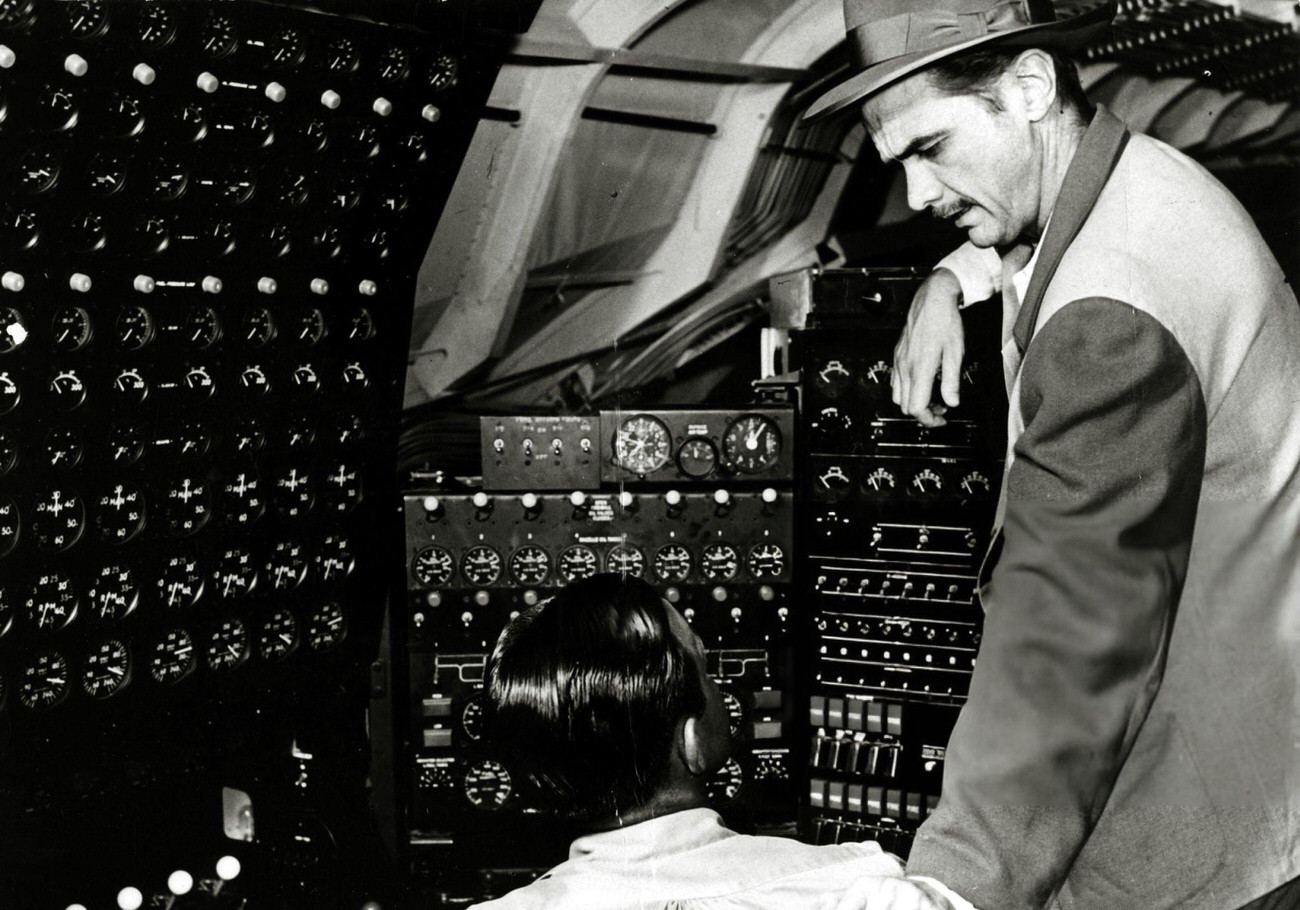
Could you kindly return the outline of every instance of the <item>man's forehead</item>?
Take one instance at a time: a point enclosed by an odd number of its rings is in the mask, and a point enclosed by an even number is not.
[[[866,101],[861,109],[869,133],[879,152],[887,158],[894,158],[916,138],[949,128],[954,112],[954,97],[941,92],[933,86],[923,73],[888,88]]]

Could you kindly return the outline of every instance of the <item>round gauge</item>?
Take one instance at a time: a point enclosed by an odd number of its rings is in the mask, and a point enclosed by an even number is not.
[[[244,416],[236,419],[233,437],[236,451],[242,453],[259,453],[266,445],[266,436],[261,424],[256,418]]]
[[[211,14],[205,23],[201,34],[200,45],[205,54],[214,59],[226,56],[234,51],[238,45],[237,29],[231,19],[223,15]]]
[[[247,596],[256,586],[258,578],[258,568],[250,551],[240,547],[231,547],[224,550],[218,561],[218,567],[213,573],[213,582],[216,593],[223,598],[230,599]]]
[[[155,216],[150,216],[142,219],[136,224],[134,231],[134,243],[139,254],[143,256],[151,256],[159,254],[169,247],[171,240],[173,223],[171,219]]]
[[[173,159],[165,159],[155,167],[149,193],[152,198],[157,201],[174,201],[184,194],[188,185],[189,174],[184,165]]]
[[[0,557],[7,555],[16,545],[20,535],[21,527],[21,522],[17,506],[12,499],[5,497],[0,497]]]
[[[250,167],[238,165],[227,168],[218,185],[221,198],[229,205],[240,205],[252,198],[256,188],[256,172]]]
[[[121,640],[109,639],[102,642],[87,655],[82,670],[82,686],[87,695],[97,699],[106,699],[122,691],[131,679],[132,664],[129,650]]]
[[[336,212],[343,213],[354,208],[360,203],[364,184],[360,177],[350,174],[345,174],[337,178],[332,185],[328,199],[328,203]]]
[[[297,29],[289,28],[282,28],[268,44],[268,51],[272,65],[278,68],[290,68],[295,67],[302,63],[306,55],[305,43],[302,34]]]
[[[892,387],[892,366],[881,359],[872,365],[860,378],[860,384],[871,393],[871,397],[876,398],[885,397]]]
[[[284,660],[298,647],[299,635],[297,622],[291,611],[287,609],[276,610],[265,622],[260,632],[258,642],[258,653],[264,660]]]
[[[919,499],[934,499],[942,493],[944,485],[942,476],[930,468],[924,468],[914,474],[906,489],[908,494]]]
[[[19,160],[18,165],[19,185],[24,192],[35,194],[47,191],[54,186],[58,179],[60,171],[60,162],[58,156],[50,150],[38,148],[27,151]]]
[[[551,561],[546,549],[535,545],[524,545],[513,552],[509,561],[510,576],[520,585],[535,587],[544,584],[549,574]]]
[[[13,410],[18,404],[21,398],[21,390],[15,381],[6,373],[0,373],[0,414],[4,414]]]
[[[828,466],[817,474],[813,483],[813,494],[818,500],[826,502],[834,502],[842,499],[849,493],[850,479],[844,468],[836,463]]]
[[[96,37],[107,31],[109,24],[109,13],[103,0],[74,0],[65,6],[65,13],[70,36],[82,39]]]
[[[964,494],[968,497],[974,499],[985,499],[991,494],[992,486],[988,476],[978,471],[974,471],[963,477],[959,485]]]
[[[101,539],[111,544],[120,545],[134,538],[145,525],[145,498],[143,493],[134,485],[118,483],[98,498],[96,506],[96,522]]]
[[[677,459],[678,465],[684,474],[696,478],[705,477],[715,469],[718,456],[717,450],[711,441],[700,437],[693,437],[686,440],[678,450]]]
[[[342,384],[344,389],[354,393],[364,390],[368,385],[368,377],[363,367],[357,362],[348,362],[343,368],[341,375]]]
[[[867,476],[863,478],[860,485],[864,494],[873,499],[890,497],[895,493],[897,486],[897,480],[894,474],[884,467],[876,467]]]
[[[366,234],[363,242],[376,259],[386,259],[389,254],[390,233],[386,228],[378,227]]]
[[[250,347],[257,348],[263,347],[275,337],[276,329],[274,320],[271,311],[264,307],[255,307],[245,312],[241,324],[242,335],[245,341]]]
[[[57,427],[50,430],[46,435],[43,448],[43,461],[52,468],[70,468],[76,466],[81,460],[84,453],[84,446],[79,432],[65,427]]]
[[[12,627],[14,619],[14,606],[10,599],[9,591],[0,585],[0,638],[9,632]]]
[[[850,372],[840,360],[831,360],[822,368],[815,373],[814,383],[819,389],[830,397],[837,397],[841,389],[847,384],[851,377]]]
[[[438,546],[430,546],[418,552],[412,561],[412,573],[418,582],[427,587],[444,587],[454,576],[455,568],[454,559],[450,551]]]
[[[321,541],[314,560],[318,573],[325,582],[344,578],[354,572],[356,561],[349,539],[341,534],[330,534]]]
[[[86,395],[86,387],[79,374],[75,370],[65,369],[55,373],[50,382],[49,388],[54,405],[61,410],[68,411],[74,410],[84,402]]]
[[[297,146],[303,153],[312,153],[322,151],[328,143],[329,135],[329,129],[323,120],[314,118],[304,122],[297,131],[298,141]]]
[[[410,203],[410,196],[404,184],[391,184],[382,191],[377,201],[377,207],[387,215],[396,215],[406,210]]]
[[[307,642],[314,651],[327,651],[337,646],[346,636],[346,625],[342,606],[333,602],[327,602],[314,610],[308,621],[307,630]]]
[[[127,165],[125,157],[117,152],[99,152],[93,159],[87,174],[85,186],[88,191],[97,196],[106,197],[114,195],[124,187],[127,177]]]
[[[309,364],[301,364],[293,369],[290,377],[292,390],[301,398],[307,398],[319,391],[320,387],[320,379],[314,367]]]
[[[744,719],[745,712],[742,704],[735,692],[723,689],[722,694],[724,706],[727,715],[730,735],[734,737],[739,733]]]
[[[204,592],[204,580],[196,559],[186,555],[176,555],[166,559],[155,585],[163,602],[170,607],[188,607],[196,603]]]
[[[35,0],[0,0],[0,28],[8,29],[29,26],[35,18]]]
[[[292,246],[290,229],[285,224],[276,222],[268,225],[257,233],[257,237],[260,248],[266,257],[274,259],[287,255]]]
[[[137,405],[143,402],[149,393],[149,383],[136,368],[125,368],[118,373],[113,382],[113,392],[116,399],[126,405]]]
[[[276,189],[276,200],[288,207],[297,207],[303,205],[309,197],[310,189],[307,176],[300,173],[291,173],[282,178]]]
[[[90,341],[92,334],[92,325],[90,316],[87,310],[79,306],[63,306],[56,311],[52,320],[52,332],[54,347],[59,350],[67,352],[79,350]]]
[[[288,420],[285,431],[285,443],[289,449],[305,449],[310,447],[316,439],[315,420],[312,416],[301,415]]]
[[[71,690],[71,672],[67,659],[57,651],[42,651],[29,658],[20,670],[17,689],[20,702],[26,708],[37,710],[53,708],[63,701]]]
[[[188,367],[182,379],[181,387],[192,402],[199,402],[209,399],[215,390],[215,382],[209,369],[204,365]],[[195,454],[192,450],[181,454]]]
[[[583,545],[574,545],[567,548],[559,554],[557,565],[557,571],[566,583],[591,577],[599,571],[599,561],[596,553],[588,547]]]
[[[139,350],[146,346],[153,338],[155,330],[154,322],[151,315],[144,307],[133,305],[122,308],[116,322],[116,340],[119,346],[127,350]]]
[[[352,310],[348,318],[348,340],[369,340],[375,335],[375,325],[373,316],[368,308],[359,307]]]
[[[0,221],[0,240],[12,251],[19,252],[34,248],[40,240],[39,220],[36,212],[29,210],[16,210],[5,208],[3,217]]]
[[[458,76],[458,60],[452,55],[444,53],[436,57],[430,69],[428,77],[428,83],[431,88],[438,91],[452,87],[456,84]]]
[[[705,784],[709,800],[715,804],[725,803],[735,799],[743,787],[744,781],[744,771],[735,759],[729,759]]]
[[[209,668],[215,671],[230,670],[242,664],[249,657],[249,638],[247,630],[242,621],[233,618],[222,621],[211,634],[207,650],[206,661]]]
[[[19,447],[14,435],[4,428],[0,426],[0,477],[14,468],[18,461],[19,455]]]
[[[668,544],[658,549],[652,559],[652,567],[656,575],[663,581],[675,583],[685,582],[692,568],[692,559],[689,549],[679,544]]]
[[[275,481],[276,510],[283,516],[293,518],[305,514],[312,507],[315,497],[313,485],[309,473],[291,467],[287,472],[280,474]]]
[[[326,65],[330,71],[338,73],[349,73],[356,70],[360,61],[360,56],[354,42],[350,39],[340,38],[330,43],[326,52]]]
[[[291,540],[281,540],[274,545],[265,566],[265,572],[273,588],[278,591],[292,590],[297,587],[305,580],[308,570],[308,559],[301,544]]]
[[[614,441],[616,463],[627,470],[640,475],[652,473],[662,467],[669,458],[671,441],[668,427],[657,418],[647,415],[637,415],[625,419],[617,429]]]
[[[307,346],[313,346],[319,343],[326,335],[326,325],[324,315],[320,309],[314,307],[310,307],[303,310],[293,319],[291,331],[294,338],[299,342]]]
[[[346,134],[346,146],[353,156],[360,158],[375,158],[380,152],[379,132],[375,127],[368,125],[361,125]]]
[[[712,581],[728,581],[735,577],[739,568],[739,557],[735,548],[727,544],[715,543],[704,547],[701,556],[701,573],[708,579]]]
[[[463,576],[471,585],[484,586],[492,584],[499,579],[502,567],[501,555],[494,548],[484,545],[478,545],[468,549],[461,558],[460,568]]]
[[[481,693],[475,693],[467,699],[461,714],[461,725],[464,732],[469,739],[476,741],[482,738],[484,723],[484,712],[483,697]]]
[[[162,684],[173,684],[179,682],[192,672],[196,664],[196,658],[193,641],[189,633],[184,629],[176,628],[165,633],[153,646],[150,662],[150,674],[155,681]]]
[[[173,440],[176,454],[183,458],[192,458],[201,456],[207,453],[211,446],[211,435],[208,424],[197,420],[186,420],[181,422],[175,433]],[[192,369],[186,378],[187,385],[192,382],[201,387],[202,380],[194,380],[193,375],[196,371]]]
[[[237,247],[237,239],[234,225],[230,221],[218,220],[206,223],[200,230],[197,237],[204,255],[211,257],[220,257],[228,255]]]
[[[767,543],[756,545],[750,549],[747,560],[747,567],[751,575],[760,579],[767,579],[779,577],[784,571],[786,563],[786,555],[782,547],[776,544]]]
[[[67,245],[76,252],[95,252],[103,248],[108,239],[103,217],[95,213],[83,213],[72,217],[65,235]]]
[[[339,414],[336,420],[336,439],[339,444],[345,446],[364,441],[366,437],[366,428],[360,416],[353,412],[344,412]]]
[[[734,469],[743,473],[756,473],[772,467],[781,455],[782,441],[780,432],[774,421],[762,415],[745,415],[740,417],[729,426],[722,440],[724,460]]]
[[[125,139],[138,135],[145,127],[145,118],[139,100],[125,93],[113,92],[97,113],[103,123],[106,132],[114,138]]]
[[[166,506],[166,515],[169,531],[178,536],[188,536],[198,532],[207,522],[211,514],[207,484],[201,479],[193,477],[183,477],[169,483],[164,495]]]
[[[465,796],[471,804],[481,809],[490,810],[498,808],[505,804],[512,792],[512,782],[509,774],[501,764],[492,760],[481,760],[471,765],[466,772],[463,784]]]
[[[224,482],[219,492],[224,520],[236,526],[247,526],[256,522],[265,512],[265,503],[261,492],[260,481],[256,474],[250,470],[240,472]]]
[[[192,308],[187,315],[185,333],[189,342],[194,348],[201,349],[208,348],[217,342],[222,334],[221,322],[215,310],[208,306],[197,306]]]
[[[379,58],[378,65],[379,76],[382,81],[391,83],[403,80],[409,75],[410,65],[410,54],[402,47],[390,47],[383,52]]]
[[[111,621],[121,619],[132,613],[139,603],[139,588],[131,568],[123,564],[109,564],[101,568],[88,593],[88,599],[93,616],[101,621]]]
[[[168,45],[173,39],[177,31],[177,22],[164,2],[151,2],[145,4],[141,10],[137,27],[137,37],[142,46],[151,50],[158,50]]]
[[[36,628],[43,631],[51,631],[67,627],[76,617],[79,604],[79,597],[71,579],[65,574],[58,572],[47,572],[38,576],[31,587],[25,604],[28,621]]]
[[[81,496],[74,491],[54,489],[37,500],[32,521],[32,529],[38,548],[47,551],[63,551],[73,546],[80,538],[85,526],[85,509]]]
[[[618,573],[626,576],[641,577],[645,567],[645,559],[641,550],[634,546],[625,544],[615,545],[608,553],[605,562],[606,571]]]
[[[0,307],[0,354],[10,353],[18,348],[26,341],[30,334],[27,328],[24,318],[20,312],[11,307]]]
[[[134,464],[142,456],[144,449],[144,441],[143,434],[138,426],[128,423],[117,423],[110,432],[108,443],[110,457],[115,464],[124,465]]]
[[[361,501],[363,494],[361,474],[354,466],[344,463],[337,463],[325,477],[325,498],[330,507],[338,513],[348,513]]]
[[[198,142],[206,136],[208,131],[208,115],[204,106],[198,103],[189,103],[180,109],[179,114],[171,117],[167,123],[168,132],[179,142],[186,143]]]
[[[38,122],[51,132],[65,130],[75,125],[78,119],[78,113],[73,94],[69,89],[49,85],[38,95],[35,112]]]

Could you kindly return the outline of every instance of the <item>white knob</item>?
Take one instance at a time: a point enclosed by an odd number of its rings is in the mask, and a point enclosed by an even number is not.
[[[120,910],[138,910],[143,904],[143,893],[137,888],[129,886],[120,890],[117,896],[117,903]]]
[[[209,94],[214,93],[220,87],[220,79],[210,72],[205,71],[200,73],[196,80],[196,86],[202,91]]]
[[[421,116],[427,121],[432,122],[436,122],[440,119],[441,115],[440,109],[436,106],[432,104],[428,104],[421,110]]]
[[[537,507],[538,501],[536,494],[530,492],[522,495],[521,498],[521,503],[524,509],[531,511]]]
[[[441,506],[439,498],[436,496],[431,495],[424,497],[422,503],[423,507],[426,512],[433,513],[439,511]]]
[[[377,283],[370,279],[365,279],[360,282],[358,288],[359,293],[365,296],[374,296],[377,292]]]
[[[190,873],[184,870],[176,870],[168,877],[167,884],[168,888],[175,895],[180,896],[188,893],[192,890],[194,882],[193,877]]]
[[[156,72],[152,67],[143,62],[136,65],[132,71],[132,78],[139,83],[146,86],[152,85],[156,78]]]
[[[763,502],[770,504],[776,502],[779,497],[778,491],[774,488],[768,487],[762,490],[761,497]]]
[[[670,587],[665,590],[664,595],[667,600],[671,603],[678,603],[681,598],[681,591],[675,587]]]
[[[719,489],[715,491],[714,498],[715,502],[719,505],[726,505],[730,500],[730,493],[725,489]]]
[[[284,101],[287,96],[287,90],[282,84],[272,81],[265,86],[264,93],[266,97],[275,103],[280,103]]]
[[[88,910],[85,906],[81,904],[73,904],[68,906],[65,910]]]
[[[716,586],[711,590],[711,595],[714,600],[721,603],[727,601],[727,592],[725,588],[721,586]]]
[[[490,502],[490,498],[486,493],[479,491],[474,494],[472,498],[472,502],[475,507],[481,509],[486,508]]]
[[[328,281],[322,278],[313,278],[310,283],[310,289],[312,293],[319,295],[324,295],[328,293],[329,289],[329,285]]]
[[[230,854],[219,859],[216,865],[216,870],[218,877],[225,881],[229,881],[235,879],[240,873],[242,867],[238,859]]]
[[[629,508],[635,503],[635,495],[628,491],[621,491],[619,494],[619,504],[625,509]]]
[[[13,50],[6,45],[0,44],[0,68],[8,69],[12,67],[16,61],[16,56]]]
[[[372,108],[375,113],[382,117],[387,117],[392,113],[393,105],[389,100],[383,97],[377,97],[372,104]]]
[[[275,279],[266,276],[259,278],[257,285],[257,290],[261,293],[270,295],[276,293],[278,285]]]
[[[217,276],[205,276],[202,280],[201,287],[204,292],[212,294],[218,294],[222,291],[223,285],[222,281]]]
[[[137,275],[133,281],[133,286],[136,291],[143,293],[151,293],[155,290],[156,283],[150,276],[144,275]]]
[[[78,54],[73,53],[68,55],[65,59],[64,64],[64,70],[76,77],[82,77],[88,70],[88,64],[86,60]]]
[[[322,105],[331,110],[337,110],[341,104],[341,97],[335,90],[326,90],[320,97],[320,101]]]
[[[569,498],[571,503],[575,508],[584,506],[586,499],[586,495],[584,492],[575,490],[571,493]]]
[[[25,279],[21,274],[11,271],[6,271],[0,278],[0,286],[2,286],[7,290],[15,292],[22,291],[25,286]]]
[[[665,502],[671,507],[676,507],[681,503],[682,495],[678,490],[668,490],[664,496]]]
[[[528,588],[523,595],[523,600],[527,606],[531,606],[536,605],[540,598],[536,591]]]
[[[69,280],[69,285],[72,290],[83,293],[91,290],[92,282],[91,278],[83,273],[74,273]]]
[[[743,613],[741,607],[736,606],[731,609],[730,614],[731,618],[735,621],[739,621],[742,617]]]
[[[772,601],[775,597],[776,593],[773,587],[769,585],[762,585],[759,590],[759,594],[761,599],[766,602]]]

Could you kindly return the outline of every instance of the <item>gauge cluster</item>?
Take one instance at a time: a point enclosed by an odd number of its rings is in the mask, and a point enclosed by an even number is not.
[[[722,410],[693,410],[601,411],[601,481],[607,483],[685,483],[705,481],[760,482],[789,477],[793,471],[794,425],[792,411],[780,408],[758,408],[748,411]]]

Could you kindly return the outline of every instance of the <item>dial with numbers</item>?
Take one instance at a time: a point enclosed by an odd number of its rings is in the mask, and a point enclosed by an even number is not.
[[[785,551],[779,545],[770,543],[756,545],[750,549],[747,559],[747,567],[751,575],[760,579],[771,579],[779,577],[785,571],[786,559]]]
[[[647,415],[635,415],[624,420],[616,431],[614,441],[615,456],[618,464],[626,470],[641,475],[649,474],[664,466],[670,457],[671,435],[666,425],[660,419]]]
[[[727,581],[734,578],[739,568],[739,557],[735,548],[728,544],[714,543],[706,546],[703,550],[701,556],[701,573],[708,579],[712,581]]]
[[[7,555],[16,545],[19,539],[22,525],[18,507],[14,501],[8,497],[0,496],[0,557]]]
[[[84,530],[86,518],[82,497],[75,491],[65,488],[51,490],[36,501],[32,523],[33,535],[39,548],[46,551],[61,551],[69,549],[79,540]]]
[[[415,556],[412,563],[412,573],[419,583],[428,587],[438,587],[446,585],[455,574],[455,561],[449,550],[439,546],[430,546],[419,551]]]
[[[212,58],[218,58],[226,56],[233,52],[238,46],[238,33],[234,23],[228,16],[210,13],[201,32],[200,45],[205,54]]]
[[[278,68],[287,69],[298,66],[306,57],[306,42],[301,32],[296,29],[287,27],[280,29],[267,45],[267,51],[272,65]]]
[[[367,307],[357,307],[351,311],[348,317],[348,339],[353,340],[363,341],[373,338],[376,330],[373,314]]]
[[[90,611],[93,617],[101,621],[112,621],[124,618],[135,610],[139,602],[140,590],[133,571],[129,565],[121,563],[112,563],[102,567],[95,577],[87,596]]]
[[[191,346],[197,349],[205,349],[215,344],[222,336],[222,324],[219,316],[213,308],[208,306],[196,306],[191,308],[187,315],[184,332],[187,340]]]
[[[307,626],[307,642],[314,651],[322,652],[332,650],[346,637],[346,628],[345,615],[340,604],[333,602],[326,602],[317,607],[310,615]]]
[[[539,586],[545,583],[550,571],[550,557],[546,550],[537,545],[524,545],[513,552],[509,561],[509,568],[511,576],[517,584],[528,586]]]
[[[68,33],[73,37],[83,39],[97,37],[107,32],[110,22],[109,10],[104,0],[72,0],[63,6],[68,28]]]
[[[96,504],[96,522],[101,539],[109,543],[120,545],[134,538],[145,525],[145,498],[140,489],[130,484],[118,483],[100,496]]]
[[[299,343],[308,346],[314,346],[324,339],[327,329],[324,313],[316,307],[308,307],[297,313],[292,320],[290,326],[290,333],[293,339]]]
[[[685,581],[689,575],[692,567],[692,558],[688,549],[680,544],[668,544],[658,549],[652,559],[652,567],[656,575],[663,581],[678,583]]]
[[[329,505],[335,512],[342,513],[349,512],[359,504],[363,494],[361,473],[355,466],[341,462],[333,465],[325,476],[325,498]]]
[[[153,339],[155,332],[155,324],[152,316],[146,308],[136,305],[129,305],[120,309],[115,325],[115,336],[117,344],[122,348],[128,350],[139,350],[147,345]]]
[[[304,514],[313,506],[315,495],[314,486],[310,475],[307,471],[294,467],[279,474],[275,480],[275,501],[277,509],[282,516],[293,518]]]
[[[19,184],[23,191],[32,194],[42,193],[52,188],[58,180],[61,168],[58,155],[50,149],[36,148],[28,151],[20,158],[18,164]]]
[[[477,545],[466,550],[461,560],[460,567],[462,574],[470,584],[481,586],[493,584],[499,579],[502,568],[502,559],[499,552],[491,546]]]
[[[65,469],[74,467],[81,462],[84,452],[84,446],[80,433],[76,430],[66,427],[54,427],[46,435],[43,448],[43,462],[51,468]]]
[[[760,415],[751,414],[739,417],[725,431],[722,442],[724,460],[734,469],[743,473],[757,473],[771,468],[780,458],[783,445],[780,431],[773,419]]]
[[[157,682],[163,684],[173,684],[181,681],[192,673],[197,663],[197,659],[194,642],[190,633],[182,628],[174,628],[164,633],[154,644],[150,659],[150,675]]]
[[[148,396],[150,387],[148,382],[139,370],[129,366],[119,371],[113,382],[113,392],[116,398],[125,405],[137,405],[143,402]]]
[[[162,2],[151,2],[144,5],[141,9],[136,31],[137,39],[141,46],[149,50],[157,50],[169,45],[174,38],[177,30],[177,22],[170,7]]]
[[[645,557],[641,550],[633,545],[621,544],[611,548],[606,557],[606,571],[639,578],[643,575],[645,567]]]
[[[260,480],[252,469],[237,472],[223,483],[220,492],[220,498],[223,516],[228,523],[242,527],[251,525],[261,518],[265,510],[265,503]]]
[[[220,622],[210,635],[206,655],[206,661],[209,668],[215,671],[222,671],[234,669],[247,660],[249,653],[249,637],[247,629],[241,620],[232,618]]]
[[[81,680],[83,689],[91,698],[102,699],[109,698],[123,690],[130,681],[132,665],[130,652],[126,644],[118,639],[109,639],[100,643],[90,651],[83,664]]]
[[[93,329],[90,314],[85,308],[78,306],[64,306],[56,310],[52,318],[51,330],[54,347],[60,351],[69,352],[79,350],[91,340]]]
[[[85,384],[80,371],[72,369],[63,369],[54,371],[49,384],[50,400],[56,408],[66,411],[71,411],[77,408],[85,401],[87,392]]]
[[[599,571],[599,559],[596,553],[590,548],[584,545],[579,544],[568,547],[560,553],[557,564],[558,572],[566,583],[590,577]]]
[[[177,536],[189,536],[195,534],[206,525],[211,513],[208,488],[205,481],[197,477],[182,477],[172,481],[168,486],[165,493],[165,506],[168,529]]]
[[[745,778],[743,767],[733,758],[728,760],[713,776],[706,781],[705,786],[710,802],[716,805],[734,800],[739,794],[743,786]]]
[[[217,566],[213,573],[214,590],[218,596],[227,599],[243,597],[249,594],[256,586],[258,579],[258,567],[251,552],[241,547],[228,547],[219,556]]]
[[[428,85],[436,91],[445,90],[454,86],[457,82],[459,65],[457,58],[447,53],[442,53],[437,55],[428,73]]]
[[[254,307],[245,312],[241,321],[241,332],[243,339],[250,347],[259,348],[264,346],[272,341],[276,334],[276,325],[271,311],[264,307]]]
[[[290,610],[286,609],[276,610],[263,624],[258,638],[258,653],[265,660],[284,660],[298,647],[299,637],[298,623]]]
[[[290,540],[281,540],[274,545],[264,568],[267,580],[276,591],[292,590],[300,585],[306,577],[308,569],[308,559],[301,543]]]
[[[318,575],[326,582],[344,578],[353,572],[356,562],[349,538],[340,534],[331,534],[322,539],[314,560]]]
[[[467,800],[476,807],[489,810],[499,808],[506,803],[513,791],[512,780],[506,768],[498,762],[489,759],[476,762],[467,769],[463,783],[463,791]]]
[[[163,564],[156,585],[161,600],[167,607],[186,607],[194,605],[204,593],[204,579],[197,560],[189,555],[178,554],[167,558]]]
[[[71,669],[66,658],[58,651],[46,650],[32,654],[20,668],[17,680],[17,694],[22,705],[29,709],[38,710],[53,708],[66,699],[72,688]]]
[[[65,628],[76,618],[79,605],[79,596],[71,578],[62,572],[48,571],[37,576],[30,589],[25,605],[28,619],[32,626],[42,631],[52,631]]]
[[[402,47],[389,47],[381,54],[378,60],[378,72],[380,79],[386,82],[398,82],[408,77],[410,68],[410,53]]]

